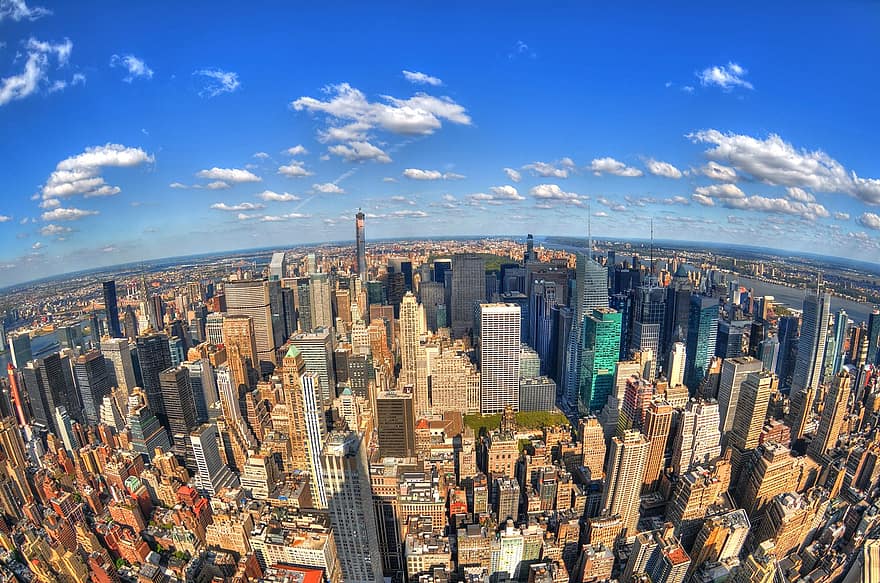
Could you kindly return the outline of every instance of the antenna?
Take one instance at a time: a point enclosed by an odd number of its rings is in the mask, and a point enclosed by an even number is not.
[[[588,219],[587,223],[588,237],[588,257],[591,261],[593,258],[591,227],[591,206],[588,202]]]
[[[653,275],[655,271],[654,260],[654,239],[653,216],[650,220],[650,266],[651,274]]]

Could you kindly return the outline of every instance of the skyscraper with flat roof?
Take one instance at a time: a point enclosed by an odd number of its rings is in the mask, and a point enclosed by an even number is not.
[[[578,406],[582,415],[587,415],[591,412],[600,410],[605,404],[614,384],[614,377],[619,354],[621,327],[621,314],[610,308],[597,308],[584,316],[583,326],[580,384],[578,395]]]
[[[481,414],[502,412],[506,406],[510,405],[516,410],[519,405],[520,347],[521,322],[519,305],[499,304],[479,304],[479,342],[481,381]]]
[[[356,215],[356,244],[357,266],[357,272],[361,281],[367,281],[367,269],[365,247],[365,215],[360,209]]]
[[[452,328],[453,336],[457,338],[466,334],[473,326],[475,306],[485,301],[485,260],[480,254],[462,253],[453,256],[452,265]]]
[[[638,530],[640,494],[651,444],[638,430],[626,430],[621,437],[614,436],[611,440],[606,467],[607,482],[602,501],[603,510],[609,515],[620,515],[623,525],[622,535],[628,538],[635,536]]]
[[[109,280],[103,282],[102,286],[105,309],[107,317],[108,333],[111,337],[116,338],[122,337],[122,333],[120,324],[115,280]]]

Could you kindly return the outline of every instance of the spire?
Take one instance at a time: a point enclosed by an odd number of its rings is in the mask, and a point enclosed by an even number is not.
[[[653,276],[655,272],[654,257],[654,239],[653,216],[650,221],[650,272]]]

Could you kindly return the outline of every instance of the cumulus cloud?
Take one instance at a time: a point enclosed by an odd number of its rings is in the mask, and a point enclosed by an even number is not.
[[[43,213],[42,212],[41,219],[46,222],[57,221],[74,221],[93,215],[99,214],[99,212],[94,210],[87,210],[75,208],[70,208],[58,207]]]
[[[262,160],[268,159],[270,157],[268,153],[260,151],[253,154],[253,157]]]
[[[337,185],[333,183],[322,183],[318,184],[313,184],[313,189],[318,192],[328,194],[344,194],[345,192],[342,188]]]
[[[810,151],[798,149],[775,134],[770,134],[765,140],[746,135],[726,133],[710,129],[692,133],[687,136],[694,142],[714,145],[705,153],[710,159],[728,164],[739,171],[769,185],[797,187],[822,192],[849,194],[871,205],[880,205],[880,179],[861,178],[854,172],[850,172],[839,162],[821,150]]]
[[[221,181],[225,183],[234,183],[232,184],[259,182],[263,179],[248,170],[242,169],[212,167],[214,168],[201,170],[195,174],[197,177],[209,180]]]
[[[231,212],[235,212],[257,210],[265,208],[265,205],[257,203],[243,202],[238,204],[230,205],[221,202],[212,204],[210,208],[217,210]]]
[[[582,199],[577,193],[563,191],[557,184],[540,184],[530,189],[529,193],[535,198],[546,204],[558,202],[561,203],[574,205],[578,206],[582,204]]]
[[[268,202],[288,202],[301,200],[299,196],[285,192],[284,193],[280,193],[269,190],[266,190],[256,196],[259,198]]]
[[[791,200],[787,198],[778,198],[759,196],[749,196],[744,198],[733,198],[720,200],[721,204],[727,208],[755,211],[759,212],[792,215],[813,221],[819,218],[826,218],[831,215],[823,205],[816,203],[807,203]]]
[[[682,172],[672,164],[652,159],[648,159],[646,162],[646,167],[651,174],[673,179],[678,179],[682,177]]]
[[[788,187],[786,190],[788,198],[795,201],[802,202],[815,202],[815,197],[801,188],[797,187]]]
[[[521,173],[513,168],[504,168],[504,172],[509,179],[514,182],[520,182],[521,178]]]
[[[715,204],[713,198],[697,193],[692,194],[692,199],[699,204],[706,206],[714,206]]]
[[[106,167],[132,167],[153,162],[154,158],[141,149],[108,143],[104,145],[86,148],[84,152],[61,161],[42,188],[41,195],[43,200],[80,195],[87,197],[111,196],[120,193],[119,187],[107,185],[100,171]]]
[[[374,160],[381,163],[388,163],[392,160],[385,151],[366,141],[354,141],[347,144],[338,144],[328,148],[328,153],[341,157],[350,162],[361,162],[369,160]]]
[[[531,172],[532,174],[543,177],[560,178],[567,178],[572,170],[576,167],[571,158],[566,157],[556,162],[535,162],[523,166],[522,168]]]
[[[231,185],[226,182],[221,180],[216,180],[218,181],[213,181],[205,185],[204,188],[211,190],[223,190],[231,188]],[[202,186],[197,186],[200,188]]]
[[[493,186],[489,188],[490,191],[495,198],[516,201],[521,201],[526,198],[519,194],[518,190],[514,186],[508,185],[504,185],[502,186]]]
[[[215,97],[221,94],[234,92],[240,88],[241,84],[238,78],[238,73],[216,69],[203,69],[194,71],[192,75],[202,77],[204,82],[202,88],[199,92],[199,96],[204,97]]]
[[[12,101],[26,98],[39,90],[41,86],[47,87],[50,93],[63,89],[68,86],[68,81],[58,80],[53,81],[48,77],[53,58],[59,68],[66,66],[73,48],[72,42],[67,38],[61,43],[55,43],[40,41],[32,37],[25,43],[25,51],[26,57],[23,70],[18,74],[0,79],[0,107]],[[81,75],[75,75],[72,84],[78,84],[86,78]]]
[[[643,175],[642,171],[636,168],[627,166],[622,162],[610,157],[593,159],[589,168],[595,175],[599,176],[603,174],[610,174],[623,177],[639,177]]]
[[[23,20],[34,21],[44,16],[51,15],[51,11],[43,7],[37,6],[29,7],[25,0],[0,0],[0,24],[7,18],[17,22]]]
[[[68,227],[54,224],[49,224],[40,228],[41,235],[46,236],[62,236],[69,233],[73,231],[72,227]]]
[[[713,180],[724,182],[734,182],[738,179],[736,172],[733,168],[719,164],[713,161],[709,161],[704,166],[700,168],[700,172],[707,177]]]
[[[278,173],[289,177],[302,177],[311,176],[315,174],[304,167],[304,162],[295,160],[294,160],[289,164],[280,166],[278,169]]]
[[[861,225],[867,228],[874,230],[880,230],[880,215],[873,213],[869,212],[864,212],[856,221]]]
[[[844,221],[848,221],[850,218],[850,214],[846,212],[838,211],[833,214],[834,219]]]
[[[733,184],[726,183],[724,184],[714,184],[706,186],[697,187],[694,193],[708,197],[728,199],[745,198],[745,194],[740,188]]]
[[[402,73],[405,79],[410,82],[415,84],[424,85],[439,86],[443,84],[439,78],[431,76],[421,72],[414,72],[403,69]]]
[[[441,128],[444,121],[461,125],[471,125],[471,119],[464,108],[448,97],[436,97],[420,92],[406,100],[384,95],[381,102],[370,102],[364,93],[347,83],[342,83],[325,88],[330,98],[325,100],[302,96],[290,105],[297,111],[305,111],[324,114],[330,119],[332,127],[348,127],[349,132],[343,135],[324,135],[324,139],[329,138],[351,139],[351,132],[360,133],[375,128],[403,135],[429,135]],[[353,122],[357,127],[350,127]]]
[[[697,76],[703,86],[716,86],[726,91],[730,91],[738,86],[747,89],[753,89],[752,84],[744,79],[747,72],[742,66],[730,61],[727,65],[713,66],[705,69],[697,73]]]
[[[7,215],[0,215],[0,223],[10,222],[12,219],[13,218]]]
[[[427,212],[419,210],[398,210],[388,214],[390,217],[401,218],[425,218],[429,216]]]
[[[126,75],[123,79],[124,82],[130,83],[139,78],[152,79],[154,72],[146,65],[145,61],[131,54],[125,55],[113,54],[109,63],[111,67],[120,67],[127,71]]]
[[[462,175],[454,173],[444,173],[434,170],[427,170],[412,168],[407,168],[401,173],[405,177],[414,180],[430,181],[441,180],[452,180],[465,178]]]
[[[303,145],[299,144],[298,145],[288,148],[283,152],[286,154],[293,157],[308,154],[308,151]]]

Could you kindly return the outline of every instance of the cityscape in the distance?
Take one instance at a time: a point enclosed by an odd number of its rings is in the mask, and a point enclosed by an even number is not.
[[[420,3],[76,3],[0,0],[0,430],[0,583],[880,583],[880,173],[876,153],[880,5],[869,1],[688,6],[647,3]]]

